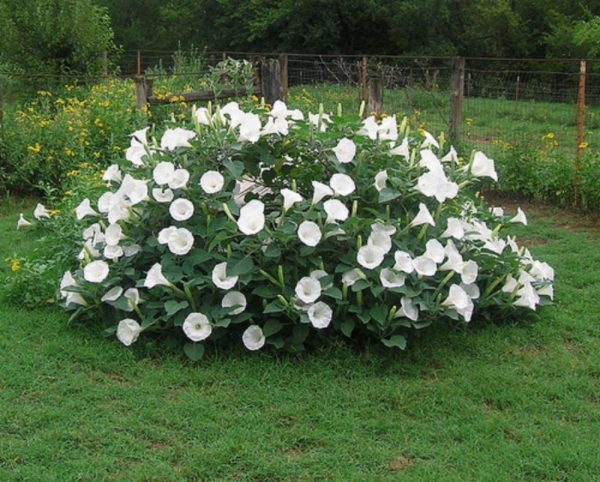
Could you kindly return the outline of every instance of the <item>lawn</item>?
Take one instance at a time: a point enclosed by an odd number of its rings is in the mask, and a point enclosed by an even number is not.
[[[542,147],[563,149],[574,154],[577,143],[576,104],[527,100],[516,101],[504,98],[464,97],[462,110],[461,141],[486,149],[486,153],[496,147],[500,149],[508,145],[523,144]],[[450,102],[448,91],[439,90],[427,90],[417,87],[385,90],[383,96],[383,108],[386,113],[409,116],[413,122],[436,134],[443,131],[448,135],[448,126]],[[359,99],[359,86],[336,84],[294,86],[290,89],[289,104],[317,110],[319,103],[323,103],[325,110],[335,112],[339,103],[345,111],[356,112]],[[586,125],[585,140],[593,148],[600,147],[600,106],[589,104],[586,108]]]
[[[542,310],[538,318],[515,325],[472,325],[462,330],[437,325],[412,338],[405,353],[359,342],[353,346],[336,339],[302,356],[246,352],[242,348],[210,353],[198,365],[187,361],[179,349],[143,338],[130,350],[113,338],[104,338],[99,328],[67,323],[67,316],[57,308],[24,309],[4,303],[0,305],[0,385],[0,480],[351,480],[565,480],[593,480],[600,471],[600,353],[599,349],[600,233],[562,212],[532,208],[529,212],[531,227],[517,232],[535,255],[556,267],[556,305]],[[35,248],[30,233],[14,231],[18,211],[31,202],[2,201],[0,209],[0,255],[25,254]]]

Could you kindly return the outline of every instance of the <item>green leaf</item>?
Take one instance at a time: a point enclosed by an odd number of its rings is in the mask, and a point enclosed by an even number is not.
[[[382,304],[378,304],[370,309],[369,313],[373,319],[377,321],[379,324],[383,325],[385,322],[387,317],[388,311],[388,310],[386,306]]]
[[[187,257],[186,255],[186,261],[191,261],[195,265],[202,264],[209,260],[213,259],[213,255],[204,250],[199,248],[195,248]]]
[[[343,297],[342,292],[340,289],[334,286],[332,286],[327,289],[323,291],[323,295],[328,296],[337,300],[342,300]]]
[[[186,343],[184,346],[184,351],[186,355],[190,360],[194,361],[198,361],[203,357],[205,349],[203,345],[199,343]]]
[[[378,298],[381,293],[386,289],[381,286],[371,286],[370,290],[374,297],[377,298]]]
[[[263,334],[266,338],[277,333],[283,328],[283,325],[278,321],[273,319],[269,319],[262,328]]]
[[[264,286],[259,286],[255,288],[252,292],[252,294],[256,295],[262,298],[271,298],[276,297],[279,292],[279,291],[276,287],[269,285],[262,285]]]
[[[347,337],[351,337],[351,335],[355,327],[355,321],[350,318],[345,320],[341,323],[340,328],[343,334]]]
[[[292,336],[294,344],[300,344],[304,342],[308,336],[310,329],[310,324],[299,324],[294,326]]]
[[[247,256],[236,262],[232,263],[228,263],[226,273],[229,276],[233,276],[246,274],[252,271],[254,265],[251,256]]]
[[[270,243],[266,248],[264,252],[264,256],[270,258],[279,258],[281,255],[281,249],[274,243]]]
[[[280,301],[276,300],[267,305],[264,309],[263,312],[264,314],[275,313],[283,312],[284,311],[284,307],[281,303]]]
[[[358,292],[363,290],[369,287],[370,285],[368,281],[366,280],[361,279],[359,280],[358,280],[353,284],[351,288],[352,292]]]
[[[226,328],[230,325],[231,321],[231,319],[229,318],[224,318],[217,321],[214,321],[213,324],[215,326]]]
[[[167,314],[167,315],[171,316],[178,312],[179,311],[188,307],[189,305],[187,301],[184,301],[178,302],[174,300],[169,300],[164,303],[164,307]]]
[[[240,161],[233,161],[226,159],[223,163],[223,165],[229,172],[233,177],[237,179],[243,174],[244,170],[244,164]]]
[[[358,314],[357,312],[357,317],[365,324],[367,324],[371,319],[371,317],[369,313],[365,312],[359,312]]]
[[[393,200],[401,196],[400,192],[394,189],[386,187],[379,192],[379,203],[385,203]]]
[[[313,254],[316,250],[316,248],[315,247],[307,246],[302,246],[300,249],[300,256],[303,257],[307,257]]]
[[[284,221],[283,225],[278,227],[278,231],[280,231],[287,234],[293,234],[296,232],[297,226],[296,224],[288,220],[289,221]]]
[[[271,338],[267,340],[267,343],[273,345],[275,348],[280,349],[284,347],[285,343],[284,339],[280,336],[272,338]]]
[[[396,347],[402,350],[406,349],[406,339],[404,336],[400,335],[395,335],[387,339],[383,339],[381,340],[384,345],[388,347]]]
[[[119,310],[125,311],[129,311],[131,308],[129,302],[129,300],[123,296],[122,296],[113,302],[109,302],[112,306]],[[162,308],[162,303],[161,306]]]

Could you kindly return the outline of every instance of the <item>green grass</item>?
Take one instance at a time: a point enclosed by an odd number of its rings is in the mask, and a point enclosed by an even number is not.
[[[495,147],[500,149],[508,144],[524,144],[554,149],[564,149],[574,154],[577,142],[576,115],[576,103],[549,102],[526,100],[516,101],[508,99],[498,98],[465,97],[462,110],[461,141],[487,148],[486,152]],[[417,125],[423,125],[425,129],[436,134],[443,131],[448,135],[448,125],[450,101],[448,92],[439,90],[427,91],[421,88],[385,89],[383,96],[383,107],[385,112],[392,114],[407,115]],[[331,84],[295,86],[290,89],[289,103],[317,111],[319,103],[323,103],[325,110],[335,112],[339,103],[346,112],[358,112],[359,98],[359,88],[347,85]],[[586,107],[586,125],[585,140],[593,148],[600,147],[600,106],[590,105]],[[541,139],[549,133],[555,135],[550,139]]]
[[[67,324],[67,315],[54,308],[27,310],[0,304],[0,480],[254,480],[425,480],[528,481],[537,480],[590,481],[600,473],[600,364],[598,310],[600,291],[600,233],[575,228],[573,218],[557,212],[530,211],[531,229],[517,232],[530,241],[533,254],[551,263],[556,269],[556,306],[542,310],[538,319],[517,325],[472,326],[458,330],[439,325],[412,338],[405,353],[359,342],[352,346],[337,339],[299,357],[268,352],[250,353],[238,348],[212,353],[196,366],[172,346],[142,337],[131,350],[122,346],[113,338],[104,338],[98,327]],[[28,233],[13,230],[20,206],[13,201],[0,208],[0,254],[27,253],[33,246]]]

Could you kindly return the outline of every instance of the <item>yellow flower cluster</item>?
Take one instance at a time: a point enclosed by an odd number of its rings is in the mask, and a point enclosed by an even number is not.
[[[15,273],[21,270],[21,264],[19,260],[15,258],[7,257],[6,256],[5,260],[10,266],[11,272]]]

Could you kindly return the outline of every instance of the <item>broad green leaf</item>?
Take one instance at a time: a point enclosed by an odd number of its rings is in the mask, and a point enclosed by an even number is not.
[[[281,303],[280,301],[276,300],[267,305],[264,309],[263,312],[264,314],[275,313],[283,312],[284,311],[284,307]]]
[[[379,193],[379,203],[385,203],[393,200],[401,196],[400,192],[394,189],[390,188],[383,188]]]
[[[273,319],[269,319],[262,328],[263,333],[265,337],[268,337],[279,332],[283,327],[283,325],[278,321]]]
[[[331,287],[323,291],[323,296],[328,296],[337,300],[342,300],[343,294],[342,296],[342,291],[338,288],[334,286],[331,286]]]
[[[301,344],[305,341],[308,336],[310,329],[310,324],[300,324],[294,326],[292,336],[294,344]]]
[[[184,351],[186,355],[190,360],[194,361],[198,361],[203,357],[204,353],[204,345],[200,343],[186,343],[184,346]]]
[[[270,285],[262,285],[264,286],[259,286],[255,288],[252,292],[252,294],[256,295],[262,298],[271,298],[276,297],[279,292],[278,288],[275,287]]]
[[[352,285],[351,290],[354,292],[358,292],[363,290],[369,287],[370,285],[368,281],[366,280],[361,279],[359,280],[358,280]]]
[[[252,271],[254,265],[251,256],[247,256],[236,262],[228,262],[226,271],[228,276],[234,276],[246,274]]]
[[[264,252],[264,256],[270,258],[279,258],[281,255],[281,250],[277,244],[275,243],[272,243],[268,244]]]
[[[373,319],[377,321],[378,323],[382,325],[385,323],[388,312],[388,308],[384,305],[382,304],[378,304],[370,309],[369,313]]]
[[[226,159],[223,163],[223,165],[229,172],[236,179],[240,178],[244,171],[244,164],[239,161],[231,161],[230,159]]]
[[[353,319],[349,318],[345,320],[340,324],[340,328],[343,334],[347,337],[351,337],[351,335],[355,327],[355,322]]]
[[[179,311],[188,307],[189,305],[187,301],[182,301],[178,302],[174,300],[169,300],[164,303],[164,308],[167,314],[167,315],[171,316],[178,312]]]
[[[383,339],[381,340],[384,345],[388,347],[396,347],[402,350],[406,349],[406,339],[404,336],[400,335],[395,335],[387,339]]]

